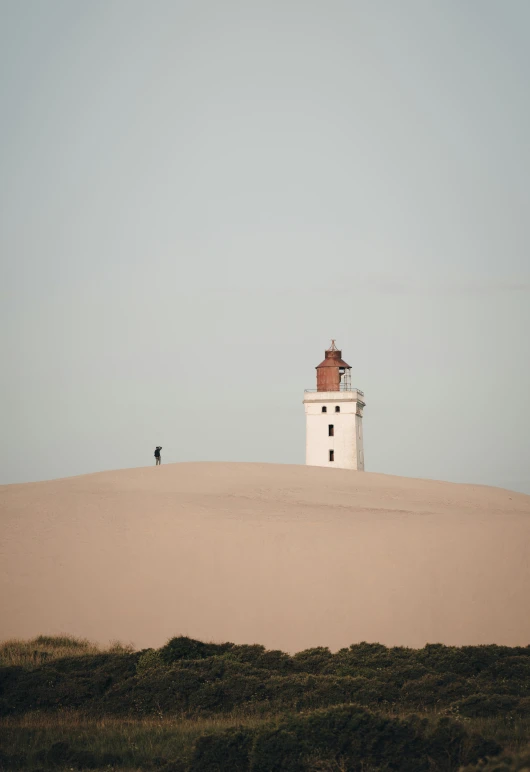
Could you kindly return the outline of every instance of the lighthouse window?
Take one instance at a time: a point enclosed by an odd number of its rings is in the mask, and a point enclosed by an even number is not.
[[[327,412],[327,408],[328,407],[324,406],[322,408],[322,413],[326,413]]]
[[[334,450],[329,449],[329,460],[330,462],[334,462]]]
[[[328,428],[328,436],[333,437],[334,435],[334,425],[329,425]]]
[[[335,412],[338,413],[340,412],[340,406],[335,406]]]

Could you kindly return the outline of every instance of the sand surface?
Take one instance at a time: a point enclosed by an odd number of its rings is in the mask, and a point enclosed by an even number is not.
[[[0,487],[0,638],[66,632],[105,642],[116,638],[139,647],[160,646],[172,635],[185,634],[205,640],[257,643],[290,651],[322,645],[334,650],[362,640],[418,647],[428,643],[530,645],[530,496],[495,488],[299,466],[233,463],[185,463],[94,474],[46,482]]]

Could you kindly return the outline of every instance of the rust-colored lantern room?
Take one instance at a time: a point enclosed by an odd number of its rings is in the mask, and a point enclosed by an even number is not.
[[[346,391],[351,390],[351,367],[342,358],[342,351],[337,348],[335,344],[335,340],[332,340],[330,347],[325,352],[325,359],[316,367],[317,375],[317,391],[321,392]]]

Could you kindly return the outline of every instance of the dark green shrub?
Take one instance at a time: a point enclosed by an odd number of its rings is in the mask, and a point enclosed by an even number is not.
[[[530,769],[530,750],[519,755],[505,755],[495,758],[481,761],[475,765],[467,766],[459,771],[462,772],[528,772]]]
[[[475,718],[478,717],[493,717],[497,715],[502,715],[516,710],[519,704],[519,699],[514,696],[493,694],[492,695],[474,694],[454,704],[454,708],[463,716]]]
[[[528,692],[530,688],[530,657],[526,656],[507,656],[497,661],[489,668],[481,673],[481,682],[485,684],[491,683],[497,685],[498,682],[505,684],[508,680],[517,691],[515,693]]]
[[[84,768],[89,769],[95,768],[97,763],[96,758],[92,753],[85,751],[77,752],[66,742],[56,742],[48,749],[37,754],[37,761],[49,767],[63,767],[67,765],[72,769]]]
[[[154,649],[147,649],[140,652],[136,667],[136,674],[141,674],[151,669],[165,666],[160,655],[160,652]]]
[[[165,664],[171,664],[180,660],[198,660],[213,656],[218,656],[223,654],[232,649],[234,644],[230,643],[218,644],[206,643],[183,636],[179,636],[169,640],[167,644],[159,650],[160,656],[162,660]]]
[[[168,761],[164,763],[154,764],[155,769],[159,772],[190,772],[190,768],[188,763],[183,760],[176,760],[172,761]]]
[[[282,726],[278,728],[264,730],[258,733],[251,753],[251,763],[250,768],[251,772],[269,772],[273,770],[277,772],[304,772],[307,768],[306,760],[312,749],[310,744],[301,737],[299,733]]]
[[[292,657],[280,651],[269,651],[259,645],[210,644],[181,636],[172,639],[160,650],[149,649],[138,653],[83,653],[52,660],[31,667],[13,665],[0,670],[0,715],[23,713],[30,710],[51,710],[59,708],[79,708],[92,715],[146,715],[154,713],[187,712],[193,715],[223,713],[250,706],[259,710],[308,710],[351,702],[372,708],[391,705],[415,711],[450,707],[467,717],[490,716],[507,711],[528,716],[530,692],[530,647],[481,646],[457,648],[435,644],[416,650],[365,643],[356,644],[335,654],[322,647],[302,651]],[[52,639],[70,646],[70,638]]]
[[[233,646],[224,656],[228,658],[236,660],[245,663],[258,666],[257,664],[260,660],[261,657],[266,650],[264,646],[257,644],[251,645],[241,645]]]
[[[530,697],[526,697],[521,699],[520,699],[516,708],[516,711],[519,716],[523,716],[525,717],[530,716]]]
[[[337,707],[291,718],[276,727],[270,727],[258,732],[250,756],[250,768],[252,772],[268,772],[272,770],[299,772],[307,769],[308,759],[314,757],[331,762],[341,760],[347,770],[375,769],[394,770],[398,772],[427,772],[431,770],[456,770],[461,763],[476,762],[482,755],[498,753],[500,749],[496,743],[468,735],[462,726],[443,718],[433,726],[414,717],[404,720],[375,715],[358,707],[349,705]]]
[[[77,708],[99,701],[114,685],[122,683],[135,674],[138,656],[134,654],[100,654],[96,655],[79,656],[51,661],[33,670],[18,667],[14,668],[5,668],[0,670],[0,693],[2,697],[0,708],[3,715],[22,713],[31,710],[43,710],[63,708]]]
[[[266,650],[261,656],[259,660],[256,664],[257,667],[282,673],[294,672],[294,668],[292,658],[283,652],[278,650]]]
[[[249,755],[253,738],[253,732],[240,729],[234,729],[218,734],[210,734],[202,736],[196,741],[190,767],[190,772],[247,772],[249,765]]]
[[[245,645],[241,646],[234,646],[224,655],[226,659],[234,660],[251,665],[257,669],[286,674],[296,672],[296,668],[292,657],[282,651],[276,650],[268,650],[264,647],[260,645]]]
[[[424,677],[429,675],[429,671],[422,665],[414,663],[410,664],[402,664],[398,663],[394,666],[389,668],[384,672],[382,674],[379,670],[378,675],[379,678],[386,678],[396,686],[400,687],[407,683],[414,681],[418,681]]]
[[[99,712],[117,715],[126,715],[130,714],[140,716],[173,712],[185,712],[189,710],[190,696],[200,689],[204,679],[192,671],[174,666],[170,668],[149,669],[109,691],[94,709]]]
[[[417,655],[419,659],[428,669],[440,672],[452,672],[461,676],[474,676],[490,668],[503,659],[516,656],[530,656],[530,648],[489,645],[454,647],[445,646],[441,644],[428,644],[422,650],[418,650]]]
[[[358,660],[365,661],[375,660],[380,661],[382,658],[386,659],[390,650],[382,644],[376,643],[369,643],[364,641],[356,644],[352,644],[349,648],[349,652],[355,656]]]
[[[98,754],[87,750],[77,750],[68,743],[60,741],[52,744],[48,749],[38,752],[35,759],[37,763],[42,764],[47,768],[65,768],[79,770],[110,768],[121,764],[123,760],[120,756],[110,753],[102,753]]]
[[[264,681],[264,690],[259,692],[259,697],[268,701],[272,707],[282,710],[300,710],[319,707],[352,701],[359,690],[358,679],[340,679],[324,676],[310,676],[303,674],[284,677],[275,675]]]
[[[453,672],[442,674],[430,674],[418,679],[404,683],[400,690],[396,701],[416,710],[445,705],[465,695],[468,691],[468,687],[465,681],[460,679]]]
[[[318,674],[323,674],[325,669],[330,665],[330,673],[334,673],[334,658],[328,647],[319,647],[299,652],[292,657],[292,661],[295,669],[305,673]]]
[[[4,753],[0,748],[0,770],[9,770],[13,772],[16,770],[28,770],[28,765],[26,754],[12,754]]]
[[[435,760],[439,767],[443,769],[445,759],[450,760],[451,769],[456,768],[463,764],[475,762],[482,758],[499,754],[502,749],[495,741],[485,739],[475,733],[468,733],[461,724],[444,717],[440,719],[434,724],[426,724],[425,729],[425,738],[426,750],[429,757]]]

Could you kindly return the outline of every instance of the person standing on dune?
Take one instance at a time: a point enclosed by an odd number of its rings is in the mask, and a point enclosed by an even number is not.
[[[155,459],[155,465],[161,465],[161,454],[162,446],[157,446],[155,449],[154,455]]]

